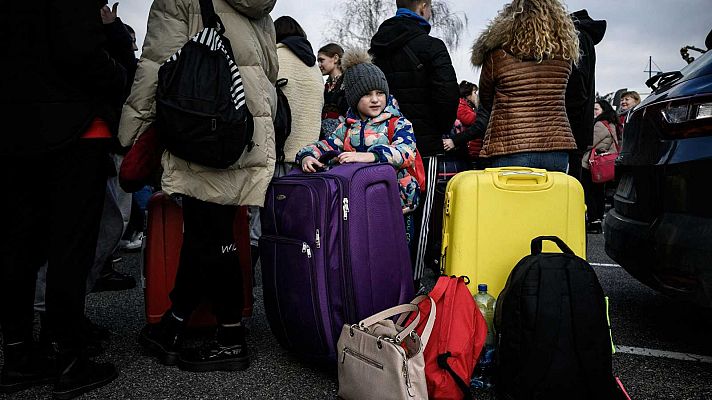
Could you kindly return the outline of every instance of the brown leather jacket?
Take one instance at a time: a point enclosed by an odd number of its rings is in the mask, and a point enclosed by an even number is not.
[[[480,157],[489,157],[524,152],[553,151],[569,151],[577,148],[566,113],[565,104],[565,93],[569,76],[572,69],[570,61],[561,60],[521,61],[501,49],[494,49],[485,54],[481,70],[479,91],[481,106],[491,111]]]

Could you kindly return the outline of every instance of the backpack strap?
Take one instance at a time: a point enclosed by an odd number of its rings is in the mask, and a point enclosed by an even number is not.
[[[516,388],[519,394],[518,398],[525,398],[529,395],[528,391],[543,379],[552,361],[555,346],[559,339],[560,329],[552,329],[550,321],[559,321],[562,313],[561,296],[562,298],[561,285],[547,285],[546,282],[559,282],[566,277],[563,270],[541,268],[540,263],[535,262],[530,270],[529,274],[539,273],[538,293],[536,310],[535,333],[533,340],[534,346],[527,359],[523,360],[521,374],[516,378],[519,383]]]
[[[225,31],[219,18],[215,12],[214,6],[211,0],[199,0],[201,15],[203,23],[204,28],[219,28],[219,33],[221,34]]]
[[[447,361],[448,358],[451,357],[451,353],[449,351],[442,354],[437,355],[437,363],[440,368],[446,370],[451,376],[464,395],[464,399],[469,400],[475,400],[469,384],[465,383],[450,366]]]
[[[576,255],[570,248],[563,240],[556,236],[539,236],[531,241],[531,255],[538,255],[542,253],[543,243],[544,240],[551,241],[555,243],[561,249],[563,253],[572,255]]]
[[[395,116],[391,117],[388,121],[387,134],[389,141],[390,142],[392,142],[393,137],[394,137],[399,117]]]
[[[403,48],[404,51],[415,67],[417,71],[424,69],[424,65],[416,55],[407,43],[406,43]]]
[[[595,335],[599,332],[608,331],[607,321],[603,322],[606,317],[602,314],[596,315],[591,315],[591,310],[600,310],[606,306],[602,291],[591,285],[591,275],[595,273],[588,266],[588,270],[584,269],[579,265],[571,265],[567,272],[568,278],[569,299],[571,308],[571,320],[573,335],[573,343],[577,356],[579,367],[582,371],[589,393],[605,393],[607,398],[613,390],[613,379],[610,362],[605,360],[606,368],[600,369],[605,363],[595,357],[600,349],[609,358],[607,351],[609,335],[600,334],[600,337],[594,337],[592,341],[583,339]],[[611,382],[610,387],[601,387],[601,382]]]

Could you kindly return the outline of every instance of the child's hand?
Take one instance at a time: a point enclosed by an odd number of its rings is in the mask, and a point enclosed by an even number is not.
[[[443,143],[443,147],[445,151],[450,151],[454,149],[455,148],[454,141],[451,139],[443,139],[442,141]]]
[[[367,163],[376,162],[376,156],[374,153],[366,152],[343,152],[337,156],[339,163],[343,164],[348,163],[359,163],[357,162]]]
[[[318,169],[324,168],[324,165],[315,158],[311,156],[306,156],[308,157],[303,158],[301,164],[303,173],[304,172],[317,172],[317,168]]]

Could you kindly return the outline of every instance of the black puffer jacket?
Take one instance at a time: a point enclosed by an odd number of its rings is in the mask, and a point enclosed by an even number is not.
[[[425,157],[443,153],[442,137],[450,132],[455,120],[459,101],[459,92],[455,72],[447,48],[441,40],[428,35],[429,30],[411,19],[403,17],[393,17],[383,22],[376,34],[372,39],[370,52],[374,57],[374,63],[383,70],[386,76],[391,94],[395,97],[404,116],[412,122],[419,152]],[[418,60],[413,60],[404,49],[406,43]]]
[[[2,112],[14,121],[13,125],[25,127],[19,130],[5,130],[0,153],[17,155],[40,154],[58,149],[78,139],[94,117],[102,117],[110,123],[117,118],[116,105],[125,94],[126,70],[106,52],[106,37],[100,16],[99,7],[96,2],[68,2],[57,0],[40,2],[13,1],[6,4],[0,16],[0,32],[5,40],[5,52],[12,55],[11,59],[1,63],[2,89]]]
[[[586,10],[580,10],[571,15],[579,34],[580,51],[581,57],[579,63],[574,68],[570,77],[566,91],[566,109],[572,132],[576,141],[579,155],[592,145],[594,120],[593,109],[595,98],[595,71],[596,55],[594,46],[602,40],[606,30],[606,20],[594,20],[590,18]]]

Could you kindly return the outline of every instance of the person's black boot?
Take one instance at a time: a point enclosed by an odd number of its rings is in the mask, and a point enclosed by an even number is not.
[[[4,346],[4,364],[0,376],[0,393],[9,394],[35,386],[50,383],[55,379],[56,375],[55,361],[52,354],[45,351],[45,349],[30,341],[8,344]]]
[[[241,326],[230,326],[232,327],[219,326],[217,332],[216,340],[208,347],[200,350],[189,350],[181,353],[178,365],[180,369],[195,372],[222,371],[240,371],[249,368],[249,356],[245,337],[246,335],[245,328]]]
[[[109,383],[118,377],[118,371],[114,365],[109,363],[97,363],[90,360],[83,352],[75,351],[59,351],[59,375],[54,386],[53,393],[54,399],[63,400],[71,399],[90,391],[103,386]]]
[[[185,321],[180,320],[174,316],[170,309],[164,315],[158,324],[146,324],[139,334],[138,340],[140,344],[158,358],[160,362],[166,365],[175,365],[178,361],[180,347],[185,325]]]
[[[118,291],[132,289],[136,287],[136,281],[131,275],[122,273],[115,270],[111,261],[112,260],[107,260],[99,276],[96,280],[93,288],[91,291],[94,293],[106,291]]]

